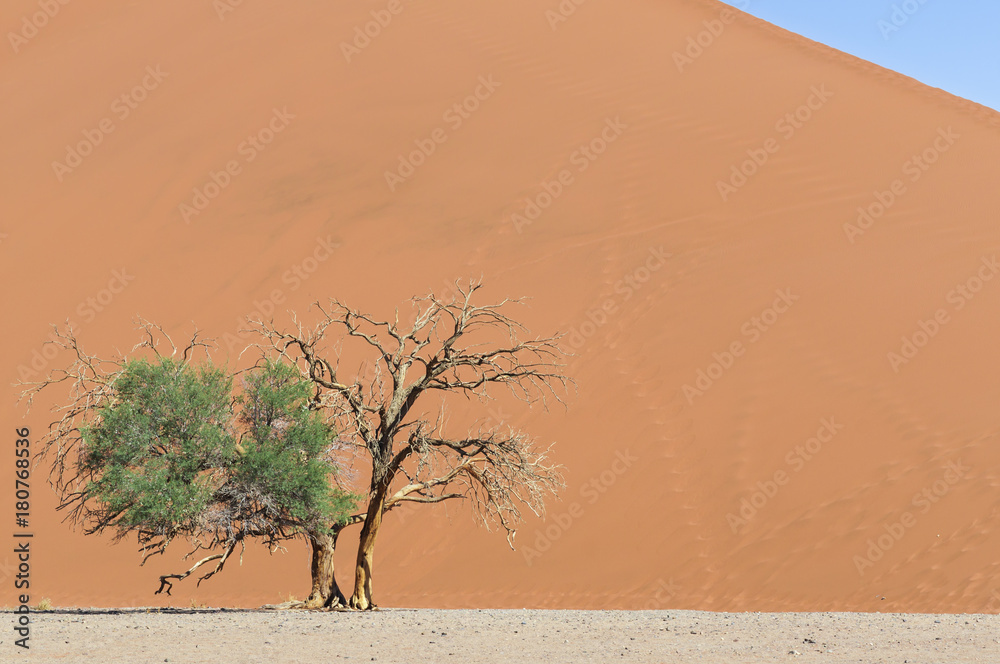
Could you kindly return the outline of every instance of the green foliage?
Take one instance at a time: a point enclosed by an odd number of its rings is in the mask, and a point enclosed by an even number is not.
[[[162,547],[179,534],[223,543],[255,537],[274,541],[341,520],[355,507],[355,499],[331,482],[336,470],[329,452],[337,435],[317,411],[310,409],[311,384],[290,365],[271,361],[246,372],[241,395],[233,398],[233,378],[226,369],[209,364],[198,366],[161,357],[156,361],[130,360],[114,382],[113,399],[102,407],[91,424],[80,431],[84,442],[78,468],[86,483],[82,496],[92,533],[112,527],[120,537],[135,531],[148,542],[157,537]]]
[[[238,400],[242,428],[246,433],[242,440],[243,453],[239,463],[234,466],[233,483],[244,487],[247,491],[269,496],[274,503],[282,505],[291,518],[312,525],[334,522],[344,517],[355,506],[352,497],[343,492],[331,491],[329,478],[336,471],[327,451],[336,434],[318,411],[309,408],[313,388],[311,382],[303,378],[294,367],[283,363],[268,362],[249,375],[245,382],[243,393]]]
[[[130,360],[116,380],[113,400],[102,408],[94,422],[82,430],[84,445],[80,468],[83,476],[91,478],[85,494],[98,504],[96,528],[115,526],[120,537],[134,528],[166,536],[197,528],[197,517],[206,510],[214,490],[215,470],[227,467],[236,457],[230,394],[233,382],[224,369],[209,366],[197,368],[164,357],[155,364],[144,360]]]

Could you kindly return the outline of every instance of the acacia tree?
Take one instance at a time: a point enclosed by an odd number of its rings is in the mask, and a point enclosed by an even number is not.
[[[313,406],[312,385],[292,365],[263,361],[242,374],[242,391],[233,396],[234,375],[210,362],[194,363],[195,351],[209,347],[195,334],[187,346],[179,350],[160,327],[143,322],[144,339],[132,350],[146,349],[152,357],[100,359],[83,351],[72,330],[56,331],[56,343],[73,354],[68,369],[55,371],[42,381],[26,384],[22,396],[29,404],[43,390],[61,384],[69,387],[69,402],[54,408],[58,417],[42,439],[41,455],[52,459],[50,479],[71,522],[82,526],[86,534],[112,532],[117,540],[135,533],[145,562],[153,555],[164,553],[171,541],[183,536],[193,545],[185,558],[202,551],[210,553],[183,573],[162,575],[157,593],[170,591],[173,580],[182,580],[213,560],[217,564],[199,578],[199,583],[221,571],[235,549],[254,539],[274,548],[293,537],[304,536],[314,545],[313,605],[323,605],[333,592],[342,599],[330,569],[314,563],[330,543],[329,527],[346,521],[354,509],[355,497],[338,487],[333,456],[341,447],[332,427]],[[159,341],[167,340],[173,352],[160,354]]]
[[[546,498],[564,487],[559,468],[549,461],[549,448],[540,446],[531,436],[500,423],[476,428],[458,436],[445,432],[442,406],[430,396],[461,396],[487,401],[500,389],[529,404],[559,399],[568,382],[561,371],[559,337],[522,339],[527,329],[504,312],[518,300],[481,305],[471,302],[482,283],[456,284],[456,293],[448,300],[432,295],[411,299],[410,321],[401,321],[398,309],[392,321],[379,320],[336,301],[313,304],[320,318],[309,328],[295,317],[293,331],[280,330],[273,321],[256,320],[252,328],[263,337],[262,350],[295,365],[314,386],[313,405],[330,411],[342,439],[356,445],[371,462],[366,511],[333,528],[334,538],[344,525],[362,522],[350,607],[363,610],[373,608],[373,574],[375,545],[386,511],[405,503],[437,503],[462,497],[470,501],[476,515],[487,527],[497,525],[505,531],[511,546],[524,509],[541,516]],[[331,349],[331,338],[338,342],[354,340],[366,350],[373,378],[340,379],[338,353]]]

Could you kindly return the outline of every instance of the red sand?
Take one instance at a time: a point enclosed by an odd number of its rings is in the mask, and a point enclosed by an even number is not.
[[[461,505],[391,515],[378,548],[376,600],[387,606],[994,612],[1000,605],[996,487],[1000,482],[998,432],[1000,285],[991,262],[1000,242],[996,217],[1000,114],[740,15],[722,24],[723,5],[707,0],[589,2],[552,27],[557,2],[404,2],[283,5],[247,1],[220,17],[211,2],[70,3],[3,59],[0,279],[4,280],[2,371],[12,384],[23,368],[58,366],[40,355],[51,323],[72,319],[88,349],[104,354],[135,343],[130,318],[139,313],[181,336],[193,322],[213,336],[235,333],[246,313],[305,309],[313,299],[334,296],[375,313],[457,278],[485,276],[489,298],[531,296],[522,316],[535,334],[570,330],[578,352],[568,370],[579,386],[566,411],[527,413],[510,407],[500,415],[557,444],[570,486],[545,522],[526,522],[513,553],[499,534],[477,530]],[[178,556],[140,568],[134,545],[85,537],[62,524],[39,468],[34,491],[33,598],[50,597],[56,605],[153,605],[157,574],[182,568]],[[307,552],[298,544],[274,558],[259,550],[198,589],[179,584],[170,603],[251,606],[307,591]],[[49,419],[41,406],[25,421],[8,385],[0,410],[11,449],[16,425],[42,432]],[[368,45],[345,55],[342,43],[388,5],[400,10]],[[0,26],[16,32],[39,6],[29,0],[8,0],[0,11]],[[222,189],[197,216],[180,206],[192,206],[213,176]],[[67,173],[67,144],[99,143]],[[352,543],[345,537],[338,562],[341,582],[349,586]],[[399,161],[421,145],[430,153],[411,174]],[[886,212],[857,226],[858,207]],[[14,513],[10,490],[0,493],[0,514]],[[4,454],[0,471],[9,478],[13,454]],[[744,180],[731,171],[753,157]],[[268,144],[243,143],[263,129]]]

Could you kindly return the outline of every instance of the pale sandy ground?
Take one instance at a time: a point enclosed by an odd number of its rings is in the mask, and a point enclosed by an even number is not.
[[[338,661],[419,662],[713,662],[779,662],[956,664],[1000,661],[1000,617],[993,615],[876,614],[854,613],[713,613],[689,611],[390,610],[369,613],[184,610],[157,612],[99,610],[59,610],[34,616],[31,657],[36,662],[193,662],[323,662]],[[14,647],[4,629],[0,661],[27,659],[10,655]]]

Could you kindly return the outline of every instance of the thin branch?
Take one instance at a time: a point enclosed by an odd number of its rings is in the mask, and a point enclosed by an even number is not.
[[[153,594],[160,594],[165,591],[167,595],[171,595],[171,591],[173,584],[169,579],[174,579],[178,581],[185,579],[202,566],[214,560],[221,560],[213,571],[203,576],[200,580],[208,578],[221,570],[226,560],[236,546],[235,542],[229,546],[225,552],[211,555],[200,560],[184,573],[163,575],[159,576],[160,586]]]

